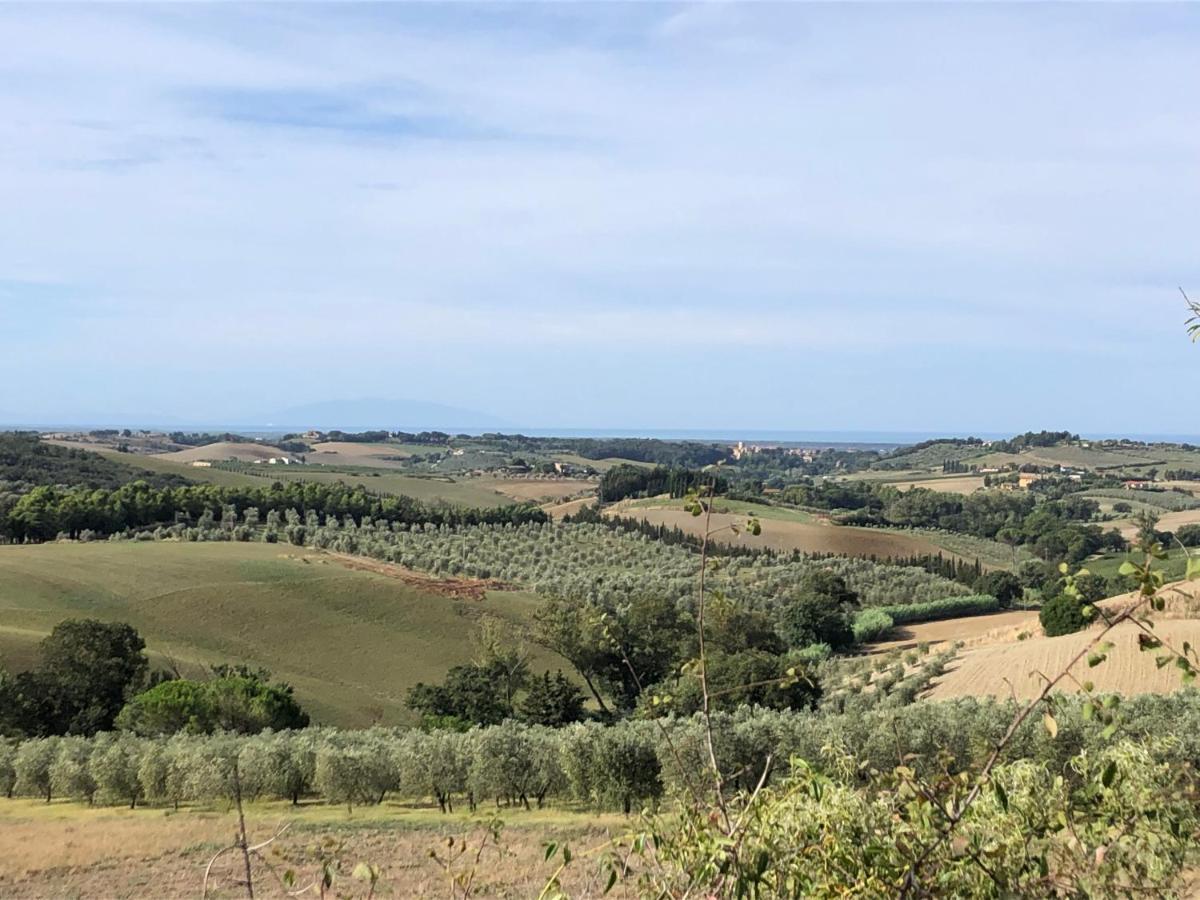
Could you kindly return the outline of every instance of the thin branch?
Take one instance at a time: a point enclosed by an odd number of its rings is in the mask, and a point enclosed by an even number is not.
[[[935,839],[929,842],[909,867],[903,879],[899,896],[906,899],[917,886],[917,879],[920,869],[928,859],[952,834],[978,797],[1005,749],[1021,726],[1037,706],[1043,703],[1057,684],[1066,678],[1071,669],[1086,657],[1117,625],[1133,616],[1154,594],[1148,594],[1107,623],[1103,629],[1074,656],[1054,679],[1045,678],[1046,682],[1036,696],[1018,712],[975,779],[974,785],[958,808],[952,811],[946,826]]]

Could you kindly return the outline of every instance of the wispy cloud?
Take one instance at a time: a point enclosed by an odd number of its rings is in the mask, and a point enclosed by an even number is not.
[[[17,286],[0,294],[0,316],[23,340],[0,360],[0,408],[56,402],[107,403],[112,392],[133,391],[157,409],[183,391],[190,403],[217,407],[247,381],[267,390],[316,390],[331,372],[421,386],[435,399],[530,422],[650,420],[656,407],[645,381],[692,365],[698,350],[771,386],[753,394],[714,386],[706,413],[715,423],[735,413],[766,425],[807,410],[834,419],[842,407],[812,398],[820,386],[847,392],[868,427],[880,389],[907,396],[912,416],[954,416],[979,406],[1012,426],[1063,407],[1041,385],[1078,386],[1086,368],[1151,347],[1165,369],[1194,365],[1171,308],[1174,284],[1200,281],[1193,213],[1200,204],[1200,103],[1186,78],[1200,26],[1200,7],[697,5],[0,6],[6,53],[0,61],[0,115],[9,124],[0,151],[0,275]],[[18,399],[2,393],[45,359],[56,364]],[[50,302],[29,284],[63,284],[73,303]],[[138,347],[108,380],[112,346]],[[952,379],[928,369],[939,362],[962,365]]]

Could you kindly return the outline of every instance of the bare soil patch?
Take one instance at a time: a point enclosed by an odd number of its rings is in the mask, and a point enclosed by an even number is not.
[[[398,565],[347,554],[325,552],[308,558],[331,559],[348,569],[369,572],[392,578],[424,592],[460,599],[484,600],[488,591],[514,591],[514,586],[495,579],[439,578],[421,573]]]
[[[919,643],[935,644],[945,642],[962,641],[975,643],[984,642],[989,637],[1007,642],[1014,639],[1011,635],[1012,630],[1035,629],[1040,632],[1037,611],[1010,610],[988,614],[906,625],[894,629],[890,640],[870,645],[870,652],[884,652],[912,647]]]

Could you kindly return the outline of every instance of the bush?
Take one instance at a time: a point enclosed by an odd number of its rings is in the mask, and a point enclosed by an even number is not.
[[[899,625],[984,614],[1000,610],[1000,604],[996,597],[988,595],[974,595],[963,597],[950,597],[929,602],[880,607],[879,610],[890,616],[895,625]]]
[[[894,619],[883,610],[877,608],[860,611],[855,617],[853,624],[853,630],[855,641],[859,643],[867,643],[878,639],[889,632],[894,626]]]
[[[1015,601],[1023,597],[1024,590],[1020,579],[1011,572],[1001,570],[986,573],[976,580],[973,587],[979,594],[994,596],[998,601],[1001,608],[1008,608]]]
[[[1187,524],[1178,528],[1175,533],[1175,538],[1186,547],[1196,547],[1200,546],[1200,524]]]
[[[1040,610],[1039,617],[1044,633],[1051,637],[1073,633],[1085,629],[1089,623],[1082,613],[1082,603],[1078,598],[1062,593],[1047,601]]]

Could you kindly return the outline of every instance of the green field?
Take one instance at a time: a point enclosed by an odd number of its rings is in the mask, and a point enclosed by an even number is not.
[[[239,472],[215,467],[194,467],[187,463],[169,459],[159,455],[127,453],[114,450],[88,448],[89,452],[95,452],[104,457],[144,471],[159,474],[173,474],[194,481],[214,484],[225,487],[259,486],[261,482],[253,476]]]
[[[201,663],[242,662],[261,665],[295,686],[298,698],[317,722],[351,726],[409,721],[403,702],[407,689],[419,680],[439,680],[450,666],[469,661],[472,622],[485,611],[522,623],[536,602],[530,594],[493,592],[483,601],[452,598],[417,589],[388,576],[348,569],[335,561],[286,545],[226,543],[103,543],[0,546],[0,651],[12,667],[33,662],[35,642],[65,617],[88,617],[127,622],[139,629],[156,659],[172,659],[193,672]],[[534,670],[570,668],[565,662],[542,650],[533,657]]]
[[[883,529],[924,537],[947,553],[958,556],[967,560],[978,559],[984,566],[996,568],[1014,569],[1014,552],[1011,546],[995,540],[934,529],[916,529]],[[1017,547],[1015,555],[1016,564],[1036,557],[1024,547]]]
[[[1141,559],[1137,554],[1113,553],[1087,560],[1083,565],[1091,573],[1106,577],[1116,577],[1121,564],[1128,559],[1140,563]],[[1187,553],[1181,548],[1177,547],[1170,550],[1167,559],[1156,563],[1156,567],[1164,571],[1167,582],[1181,580],[1185,576]],[[1200,550],[1192,549],[1192,554],[1200,554]]]
[[[470,478],[428,477],[400,474],[387,469],[349,471],[344,469],[309,466],[253,466],[254,472],[246,472],[250,465],[230,471],[258,487],[276,481],[286,482],[291,481],[326,483],[342,483],[364,487],[373,492],[408,496],[424,501],[441,501],[471,507],[492,507],[511,504],[513,500]]]
[[[335,467],[308,466],[282,467],[215,465],[211,467],[194,467],[189,464],[153,455],[134,454],[102,449],[100,455],[145,471],[163,474],[175,474],[191,480],[229,487],[260,487],[275,481],[303,481],[325,483],[343,482],[352,485],[359,485],[376,492],[408,496],[425,501],[441,500],[453,504],[475,507],[488,507],[512,504],[513,500],[485,486],[464,478],[458,479],[405,475],[386,468],[353,467],[358,471]]]

